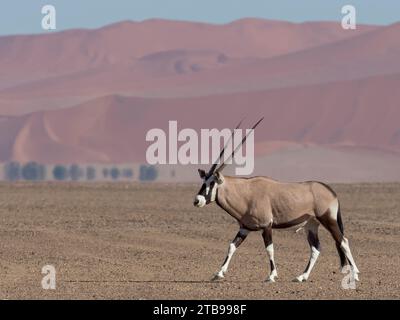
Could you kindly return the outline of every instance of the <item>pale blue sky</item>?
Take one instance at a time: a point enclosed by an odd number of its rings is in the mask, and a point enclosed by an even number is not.
[[[341,6],[352,3],[357,9],[357,23],[380,24],[389,24],[400,21],[400,0],[114,0],[110,1],[106,0],[0,0],[0,35],[27,33],[50,32],[41,30],[41,9],[44,4],[53,4],[57,11],[57,31],[74,28],[94,28],[122,20],[142,20],[150,18],[157,18],[224,23],[244,17],[258,17],[279,20],[285,20],[297,22],[315,20],[322,20],[341,21]]]

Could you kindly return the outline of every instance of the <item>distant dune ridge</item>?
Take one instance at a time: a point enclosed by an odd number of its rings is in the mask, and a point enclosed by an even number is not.
[[[266,119],[256,132],[256,174],[265,174],[288,180],[296,180],[318,178],[333,181],[392,181],[400,178],[400,24],[385,26],[358,26],[357,30],[343,30],[338,22],[311,22],[299,24],[258,19],[244,19],[221,25],[153,19],[140,22],[122,22],[94,30],[74,30],[48,34],[0,37],[0,162],[16,161],[25,162],[33,160],[45,163],[113,163],[144,162],[147,145],[144,135],[152,128],[167,128],[169,120],[177,120],[180,129],[189,127],[194,129],[232,127],[245,115],[249,121],[263,115]],[[190,180],[196,176],[183,169],[184,174],[176,178]]]

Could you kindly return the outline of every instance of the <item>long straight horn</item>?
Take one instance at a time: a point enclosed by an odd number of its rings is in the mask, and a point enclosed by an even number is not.
[[[248,136],[252,133],[259,124],[260,123],[263,121],[264,117],[262,117],[251,129],[247,134],[242,140],[240,144],[234,149],[232,153],[229,157],[230,158],[226,159],[216,171],[221,172],[224,168],[226,165],[226,161],[230,161],[234,156],[234,155],[241,147],[245,142],[246,141]]]
[[[229,144],[233,138],[234,134],[234,130],[232,130],[232,133],[229,139],[221,151],[219,156],[215,163],[212,166],[209,171],[207,175],[208,177],[212,175],[215,171],[216,167],[218,166],[219,162],[222,158],[224,155],[224,154],[226,148]],[[243,118],[237,125],[235,129],[235,130],[239,129],[241,125],[244,120]]]

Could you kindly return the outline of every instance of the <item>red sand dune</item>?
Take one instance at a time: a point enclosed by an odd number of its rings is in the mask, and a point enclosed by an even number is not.
[[[235,58],[231,56],[240,56],[228,50],[231,55],[217,48],[209,51],[206,44],[201,50],[185,49],[172,49],[168,51],[157,51],[137,59],[132,59],[129,64],[124,64],[121,59],[116,65],[104,64],[96,68],[30,82],[6,89],[0,90],[0,108],[3,114],[18,114],[43,109],[65,107],[100,96],[117,93],[125,95],[148,97],[171,97],[194,96],[295,86],[361,78],[373,75],[400,72],[400,65],[397,58],[397,53],[400,49],[399,37],[400,25],[394,25],[385,28],[373,29],[366,27],[367,32],[362,28],[357,35],[341,30],[342,38],[319,46],[315,44],[301,47],[288,49],[278,56],[253,58],[259,51],[253,48],[255,53],[247,57]],[[302,30],[315,29],[321,32],[333,29],[335,25],[314,23],[296,25],[275,23],[281,27],[285,26],[291,30],[295,26]],[[284,39],[289,39],[278,34],[274,41]],[[244,22],[240,21],[232,24],[235,26]]]
[[[153,128],[161,128],[167,130],[168,120],[177,120],[181,129],[187,127],[195,129],[232,126],[246,114],[250,120],[263,115],[267,117],[257,132],[257,141],[288,141],[326,145],[338,145],[361,146],[396,151],[400,150],[400,109],[397,104],[400,98],[400,92],[396,89],[400,83],[400,75],[392,75],[358,80],[301,87],[193,98],[182,98],[160,99],[124,97],[113,95],[93,100],[76,107],[50,111],[43,111],[27,115],[5,119],[0,124],[0,129],[20,126],[14,138],[14,144],[10,145],[8,151],[2,153],[3,159],[12,158],[22,161],[33,159],[45,162],[75,161],[82,162],[110,162],[143,161],[147,144],[145,140],[146,132]],[[381,97],[392,96],[383,102]]]
[[[0,37],[0,65],[2,70],[2,81],[6,80],[3,76],[8,75],[16,79],[22,75],[23,80],[38,76],[64,74],[105,65],[120,64],[130,64],[136,59],[155,52],[179,49],[192,50],[208,50],[222,52],[232,57],[269,57],[303,49],[350,37],[377,28],[369,26],[361,26],[357,32],[343,32],[338,23],[318,22],[298,24],[258,19],[245,19],[222,25],[216,25],[201,23],[172,21],[156,19],[152,19],[141,22],[121,22],[95,30],[74,30],[46,35],[29,35]]]

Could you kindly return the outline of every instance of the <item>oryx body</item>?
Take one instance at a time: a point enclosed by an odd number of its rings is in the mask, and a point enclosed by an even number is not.
[[[354,280],[358,280],[359,271],[352,256],[347,239],[344,237],[344,233],[339,201],[336,194],[331,187],[323,183],[314,181],[295,183],[284,183],[265,177],[244,178],[223,176],[221,172],[224,163],[217,169],[215,164],[208,172],[199,169],[200,176],[204,181],[202,187],[195,198],[194,205],[200,207],[215,201],[215,203],[239,222],[240,230],[229,247],[228,254],[219,272],[215,275],[215,279],[223,279],[233,254],[251,231],[262,231],[263,238],[270,263],[270,269],[269,281],[275,281],[277,274],[274,258],[274,252],[272,238],[272,229],[285,228],[299,226],[304,226],[311,251],[310,259],[304,273],[295,279],[300,282],[307,280],[320,252],[320,245],[318,237],[318,227],[322,224],[331,234],[335,241],[342,269],[349,262]]]
[[[334,193],[323,185],[317,182],[291,183],[283,183],[264,177],[243,178],[223,177],[224,183],[218,186],[216,200],[217,204],[237,220],[242,227],[251,230],[261,230],[270,226],[273,228],[283,228],[295,226],[313,218],[321,217],[325,214],[332,214],[327,211],[331,208],[337,211],[333,213],[336,217],[338,206],[338,201]]]

